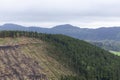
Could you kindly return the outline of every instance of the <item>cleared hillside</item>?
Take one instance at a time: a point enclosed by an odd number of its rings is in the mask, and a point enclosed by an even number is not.
[[[44,42],[40,40],[32,38],[28,38],[22,37],[20,38],[0,38],[0,71],[0,79],[3,80],[58,80],[61,76],[62,75],[73,75],[72,71],[66,68],[53,58],[46,54],[46,48],[47,44]]]
[[[0,31],[1,43],[1,53],[3,60],[3,62],[1,59],[1,64],[4,64],[3,68],[0,68],[0,69],[5,71],[8,67],[8,71],[13,74],[11,75],[13,79],[24,80],[22,79],[35,80],[62,80],[119,80],[120,78],[120,65],[119,60],[120,62],[120,57],[114,55],[110,53],[109,52],[99,48],[84,41],[72,38],[67,36],[61,35],[42,34],[40,33],[35,32],[15,31],[2,31],[1,33]],[[2,73],[6,75],[7,72]],[[41,75],[45,77],[41,78]],[[2,77],[6,79],[8,79],[6,77]],[[13,64],[18,64],[16,65],[11,65]],[[7,77],[10,79],[11,79],[11,77]]]

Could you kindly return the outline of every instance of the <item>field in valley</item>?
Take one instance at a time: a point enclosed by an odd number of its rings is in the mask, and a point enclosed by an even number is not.
[[[109,51],[112,53],[118,56],[120,56],[120,52],[114,51]]]

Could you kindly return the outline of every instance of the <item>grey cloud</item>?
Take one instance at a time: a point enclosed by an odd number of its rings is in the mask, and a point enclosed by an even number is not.
[[[120,9],[119,11],[120,6],[120,4],[119,6],[120,1],[116,0],[10,0],[1,0],[0,3],[0,21],[12,21],[35,22],[69,22],[73,21],[80,22],[87,22],[104,21],[111,21],[113,20],[120,21],[119,16],[120,18]]]

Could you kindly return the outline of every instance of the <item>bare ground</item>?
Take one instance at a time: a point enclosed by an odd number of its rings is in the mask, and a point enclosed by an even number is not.
[[[15,39],[11,38],[3,38],[5,39],[0,38],[0,80],[59,80],[60,76],[63,75],[69,75],[74,74],[73,72],[66,68],[58,62],[53,58],[47,55],[46,48],[47,45],[43,41],[35,39],[27,38],[19,38]]]
[[[27,56],[18,49],[20,48],[13,47],[5,48],[5,45],[4,48],[0,49],[0,80],[48,80],[45,74],[43,73],[42,72],[43,68],[41,68],[41,65],[40,67],[39,62]]]

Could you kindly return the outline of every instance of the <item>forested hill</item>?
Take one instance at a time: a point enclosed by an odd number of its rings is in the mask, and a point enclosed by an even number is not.
[[[35,39],[28,43],[26,42],[30,40],[24,40],[22,41],[27,43],[20,43],[19,41],[20,47],[25,46],[28,46],[26,51],[26,49],[26,47],[23,47],[24,50],[20,51],[20,52],[24,51],[27,52],[22,55],[22,58],[23,59],[28,59],[26,60],[31,62],[32,63],[27,63],[29,67],[28,69],[32,71],[33,71],[34,75],[31,76],[38,77],[38,78],[41,76],[37,76],[35,75],[36,71],[35,73],[36,70],[38,75],[39,74],[42,73],[39,71],[43,71],[45,76],[45,78],[40,80],[43,80],[85,80],[119,80],[120,78],[120,65],[119,60],[120,62],[120,57],[114,55],[106,51],[88,43],[84,41],[72,38],[67,36],[61,35],[44,34],[35,32],[16,31],[1,31],[0,34],[1,39],[10,38],[14,39],[18,38],[30,38]],[[19,76],[21,73],[13,67],[15,65],[12,65],[12,60],[11,62],[11,72],[14,71],[16,72],[16,75],[14,75],[19,77],[19,79],[24,79],[24,77]],[[7,50],[6,52],[7,56],[5,56],[3,57],[10,59],[8,58],[12,56],[10,54],[8,55],[7,52],[11,52],[15,49],[13,48],[8,48],[13,50]],[[45,72],[44,69],[46,69],[46,66],[47,64],[48,67],[52,65],[48,65],[50,63],[54,63],[53,68],[47,68],[47,69]],[[19,59],[15,58],[19,61],[18,62],[22,61],[20,55],[19,53],[18,58]],[[23,56],[24,55],[28,57],[29,55],[30,54],[32,55],[30,56],[35,58],[33,58],[27,58]],[[67,70],[67,68],[69,72],[66,72],[66,74],[63,74],[62,71]],[[58,69],[55,67],[57,64],[58,63],[60,64]],[[43,66],[38,66],[40,63],[45,64],[45,65]],[[25,70],[23,68],[25,67],[21,66],[19,69]],[[40,46],[44,46],[43,49],[39,49]],[[45,59],[50,62],[44,62],[43,58],[44,59]],[[42,42],[46,44],[37,44],[42,41]],[[14,46],[10,44],[5,44],[10,46],[14,47]],[[48,60],[48,56],[52,58],[53,59]],[[47,57],[42,58],[46,53]],[[58,62],[53,62],[50,60],[55,60]],[[52,74],[56,75],[55,76],[55,78],[53,78]],[[0,73],[5,74],[2,70]],[[0,52],[5,52],[6,49]],[[26,71],[25,73],[27,74],[21,74],[24,75],[28,74]],[[32,65],[36,66],[37,64],[37,67],[33,67]],[[36,64],[35,63],[31,61],[34,60]],[[44,51],[42,54],[41,51]],[[4,58],[3,61],[6,61]],[[4,40],[0,40],[3,41],[4,43]],[[17,48],[18,47],[14,48],[17,49]],[[33,70],[30,69],[33,68]],[[59,71],[60,69],[61,71],[61,72]],[[50,70],[51,72],[48,71]]]
[[[62,34],[76,38],[80,39],[81,40],[90,40],[94,41],[99,40],[118,40],[119,42],[120,38],[120,27],[107,27],[109,28],[104,27],[95,29],[83,28],[78,28],[82,26],[77,27],[69,24],[68,24],[53,26],[53,28],[46,28],[31,26],[33,27],[27,27],[19,25],[13,24],[5,24],[0,26],[0,30],[12,30],[27,31],[33,31],[43,33],[58,34]]]
[[[0,26],[0,31],[7,30],[11,30],[26,31],[32,31],[40,33],[56,34],[61,34],[73,37],[78,39],[83,40],[89,41],[89,42],[98,46],[106,50],[110,50],[110,51],[112,50],[116,51],[120,51],[119,42],[120,44],[120,27],[103,27],[95,29],[85,28],[79,28],[80,26],[79,27],[68,24],[54,26],[51,28],[46,28],[31,26],[32,27],[27,27],[15,24],[12,24],[8,23],[10,24],[5,24]]]

